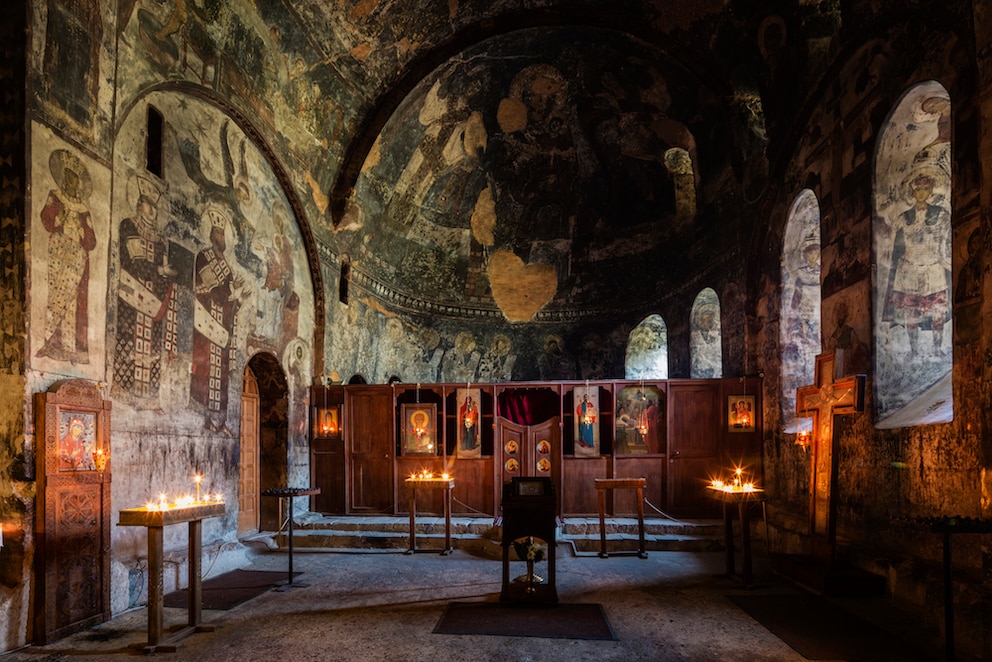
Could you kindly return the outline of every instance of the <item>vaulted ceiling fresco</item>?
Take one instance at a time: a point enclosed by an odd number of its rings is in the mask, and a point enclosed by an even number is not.
[[[695,227],[695,193],[700,174],[694,164],[704,162],[711,171],[728,165],[727,153],[715,146],[730,141],[727,120],[701,124],[714,112],[700,101],[707,94],[695,79],[655,48],[611,31],[565,27],[549,31],[526,30],[484,41],[447,62],[410,92],[383,127],[358,179],[355,196],[362,200],[361,213],[342,229],[360,231],[353,252],[379,279],[417,284],[418,295],[443,302],[492,296],[510,321],[528,321],[547,302],[587,306],[615,297],[617,274],[648,272],[657,261],[675,257],[665,242]],[[645,301],[656,295],[657,279],[627,279],[622,292],[628,300]],[[384,254],[401,258],[388,263],[375,258]],[[697,132],[705,143],[697,146]]]
[[[789,25],[774,12],[724,0],[664,2],[647,0],[558,2],[546,0],[360,0],[356,2],[180,0],[165,2],[121,2],[117,22],[123,45],[148,54],[120,72],[120,100],[128,100],[162,76],[221,91],[285,157],[316,237],[351,259],[356,279],[389,292],[388,303],[427,301],[433,308],[470,305],[513,322],[533,320],[539,312],[596,308],[650,311],[652,303],[688,273],[688,265],[737,248],[748,232],[717,231],[715,220],[733,213],[765,180],[766,114],[760,93],[785,85],[799,45],[789,39]],[[824,12],[819,3],[807,3],[811,18]]]

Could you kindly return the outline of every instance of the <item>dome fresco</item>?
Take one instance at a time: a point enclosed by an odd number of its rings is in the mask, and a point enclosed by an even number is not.
[[[542,305],[598,305],[614,300],[619,286],[626,302],[651,300],[664,278],[631,280],[623,274],[646,271],[671,253],[665,241],[694,227],[696,219],[676,202],[678,185],[694,196],[699,173],[692,170],[702,151],[691,125],[702,117],[700,84],[656,49],[614,31],[564,26],[549,33],[526,30],[490,39],[453,58],[423,79],[401,102],[379,133],[357,180],[354,197],[362,202],[352,251],[376,279],[436,302],[493,299],[511,321],[527,321]],[[521,281],[540,298],[530,308],[508,289]],[[707,154],[710,165],[726,159],[726,154]]]

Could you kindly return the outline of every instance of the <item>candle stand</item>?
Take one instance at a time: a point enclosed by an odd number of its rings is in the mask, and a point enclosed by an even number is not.
[[[643,496],[643,490],[646,484],[646,478],[614,478],[612,479],[593,479],[598,493],[598,502],[601,550],[599,554],[600,558],[608,558],[606,545],[605,510],[605,491],[619,489],[636,489],[638,522],[639,544],[636,554],[639,558],[647,558],[645,539]],[[614,555],[631,555],[636,552],[615,552]]]
[[[287,582],[275,590],[281,591],[296,587],[305,587],[309,584],[301,583],[294,583],[293,560],[294,516],[294,497],[309,496],[320,494],[320,488],[314,487],[299,488],[286,487],[268,488],[260,491],[260,495],[288,499],[288,577]]]
[[[415,527],[417,492],[421,489],[443,489],[443,508],[445,523],[445,543],[440,555],[444,556],[452,552],[453,548],[451,542],[450,524],[451,516],[451,492],[454,486],[454,479],[450,478],[429,476],[425,477],[412,476],[404,481],[410,491],[409,508],[409,547],[404,554],[410,554],[431,550],[422,550],[416,548]]]
[[[202,544],[202,520],[223,515],[225,511],[225,504],[221,502],[195,503],[189,506],[154,510],[143,508],[120,510],[119,526],[141,526],[147,528],[148,562],[148,643],[142,648],[147,652],[171,652],[176,650],[176,642],[195,632],[213,631],[214,627],[201,622],[202,606],[201,548]],[[163,583],[163,530],[166,525],[188,522],[189,569],[188,610],[188,625],[163,641],[163,620],[164,606]]]
[[[722,502],[725,533],[726,561],[726,569],[727,575],[733,577],[736,572],[732,515],[732,505],[736,504],[740,522],[741,534],[742,568],[741,578],[745,586],[749,587],[753,586],[752,557],[749,510],[749,506],[755,503],[760,503],[762,507],[762,513],[767,530],[767,520],[765,516],[765,491],[757,488],[747,490],[708,486],[711,495]]]

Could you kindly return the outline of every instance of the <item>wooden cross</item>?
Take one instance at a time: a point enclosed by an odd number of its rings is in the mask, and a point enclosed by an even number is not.
[[[831,353],[817,355],[815,367],[815,384],[797,389],[797,417],[812,417],[813,421],[809,516],[813,555],[829,561],[833,559],[836,536],[835,514],[836,510],[836,450],[833,435],[833,419],[835,415],[848,414],[864,411],[865,386],[866,378],[863,374],[843,377],[838,374],[842,369],[842,355],[839,350],[836,355]]]

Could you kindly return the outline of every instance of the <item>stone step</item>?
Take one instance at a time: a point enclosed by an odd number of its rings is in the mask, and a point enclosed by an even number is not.
[[[348,516],[330,517],[307,513],[294,522],[294,547],[317,549],[405,550],[409,548],[410,517],[382,516]],[[718,551],[724,549],[724,535],[723,522],[716,520],[679,521],[662,518],[647,518],[645,522],[645,551]],[[491,518],[455,518],[451,519],[451,544],[454,548],[497,558],[501,555],[501,530]],[[599,553],[602,547],[598,517],[585,518],[569,517],[560,524],[557,535],[559,553],[586,554]],[[606,518],[606,553],[637,552],[639,545],[637,518]],[[444,550],[445,524],[442,517],[418,516],[415,521],[415,542],[418,550]],[[284,530],[275,536],[275,543],[283,548],[288,546],[287,534]],[[759,543],[763,531],[752,529],[752,534]]]

